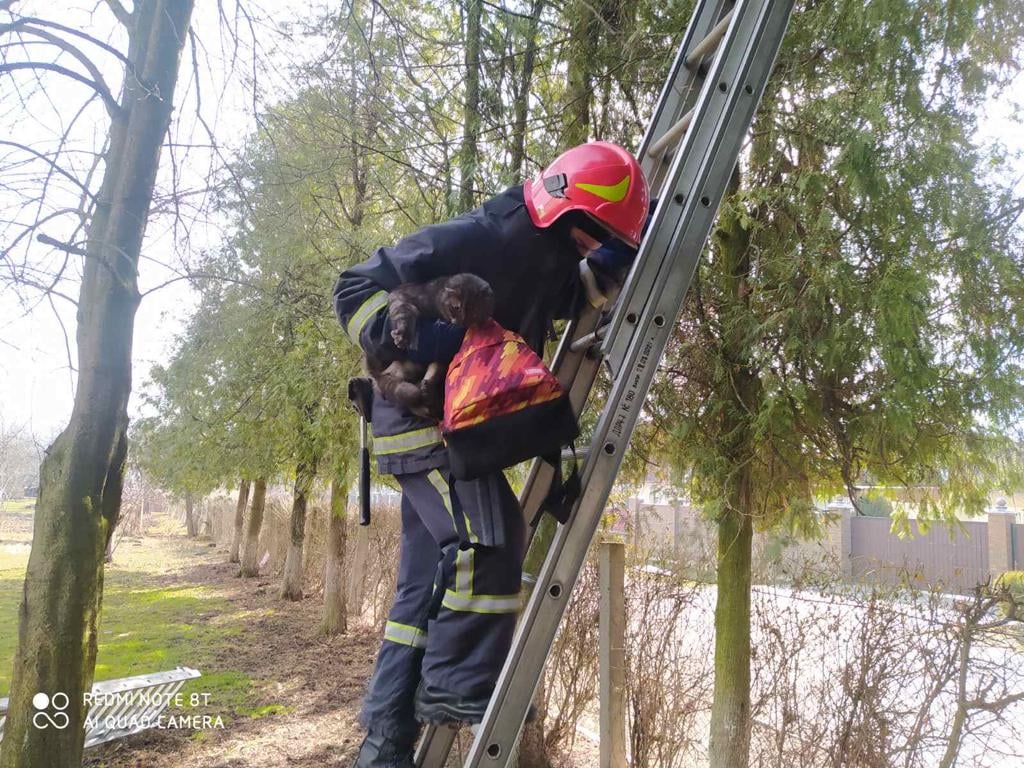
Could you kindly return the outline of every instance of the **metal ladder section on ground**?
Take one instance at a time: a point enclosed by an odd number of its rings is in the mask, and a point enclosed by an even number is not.
[[[698,0],[640,150],[639,159],[658,205],[632,269],[618,297],[609,323],[599,310],[587,310],[566,328],[552,366],[569,393],[577,413],[581,413],[603,360],[613,381],[582,466],[582,492],[567,523],[558,527],[519,625],[489,706],[464,763],[465,768],[507,767],[568,601],[584,561],[658,365],[682,308],[683,301],[781,44],[794,0]],[[457,732],[451,727],[437,726],[426,729],[414,757],[418,768],[443,768]],[[521,496],[524,515],[531,520],[549,488],[551,468],[535,461]]]

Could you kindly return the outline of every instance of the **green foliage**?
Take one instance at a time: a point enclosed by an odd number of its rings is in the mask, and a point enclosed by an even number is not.
[[[891,501],[883,496],[877,495],[861,495],[856,498],[855,504],[857,511],[860,515],[875,517],[888,517],[892,515],[894,507]]]
[[[743,482],[761,526],[807,519],[812,498],[850,492],[867,477],[884,486],[938,486],[939,494],[922,496],[917,510],[924,520],[981,512],[992,489],[1019,484],[1021,464],[1013,430],[1023,415],[1024,287],[1019,198],[998,180],[1003,160],[974,143],[979,105],[999,94],[1017,70],[1013,55],[1024,39],[1024,8],[997,0],[990,2],[799,3],[755,125],[750,151],[741,163],[740,183],[723,204],[719,226],[688,300],[655,403],[662,441],[680,467],[693,469],[696,492],[713,516],[728,503],[729,491]]]
[[[340,271],[407,232],[457,213],[464,88],[463,22],[448,4],[417,0],[387,9],[352,3],[344,14],[325,17],[311,26],[311,40],[326,40],[329,53],[294,71],[295,90],[264,113],[260,131],[249,137],[234,164],[219,206],[231,224],[230,236],[196,271],[201,300],[168,365],[154,369],[145,395],[152,415],[137,424],[132,436],[134,456],[162,485],[179,493],[202,493],[245,477],[292,475],[300,463],[318,463],[321,475],[347,476],[357,437],[345,382],[359,370],[359,359],[333,317],[329,290]],[[479,147],[473,184],[477,199],[521,178],[554,155],[563,99],[569,99],[562,61],[576,52],[575,69],[591,86],[574,106],[594,135],[636,144],[645,117],[631,105],[649,101],[663,75],[649,57],[673,42],[640,21],[655,21],[654,5],[607,2],[600,7],[601,24],[582,5],[564,9],[536,0],[520,12],[503,13],[485,4],[481,21]],[[590,52],[573,48],[564,31],[586,26],[596,47]],[[684,19],[682,8],[674,8],[659,21]],[[520,131],[517,109],[528,99]]]
[[[668,455],[713,516],[743,478],[761,526],[781,525],[793,535],[815,531],[810,499],[847,492],[868,477],[876,486],[940,486],[918,506],[923,519],[981,510],[992,487],[1018,483],[1021,463],[1010,429],[1021,418],[1024,288],[1017,196],[998,181],[1006,159],[973,144],[979,106],[999,93],[1016,71],[1024,11],[1006,0],[975,0],[965,4],[902,1],[889,3],[798,3],[734,190],[724,203],[719,228],[700,271],[626,465],[626,478],[641,479],[651,455]],[[292,473],[299,462],[316,458],[333,473],[347,473],[356,435],[343,385],[359,364],[331,314],[329,289],[339,271],[408,231],[457,213],[465,83],[464,18],[457,5],[417,0],[387,8],[356,3],[311,25],[311,41],[325,41],[327,53],[294,72],[295,91],[269,109],[232,168],[233,189],[221,199],[233,233],[202,268],[202,301],[171,364],[154,372],[150,396],[155,416],[137,428],[136,452],[169,488],[201,491],[243,475]],[[525,1],[482,6],[479,146],[472,183],[477,199],[534,172],[579,131],[636,147],[693,4]]]
[[[1004,589],[1024,601],[1024,571],[1008,571],[1001,574],[997,579],[995,583],[996,589]]]

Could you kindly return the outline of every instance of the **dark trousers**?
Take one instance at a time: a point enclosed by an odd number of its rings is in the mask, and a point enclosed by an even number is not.
[[[364,727],[396,739],[412,738],[417,730],[413,708],[414,695],[419,682],[467,698],[489,698],[511,643],[518,611],[525,528],[518,502],[503,475],[472,482],[453,482],[445,469],[396,476],[402,489],[401,517],[402,523],[400,560],[396,594],[360,719]]]

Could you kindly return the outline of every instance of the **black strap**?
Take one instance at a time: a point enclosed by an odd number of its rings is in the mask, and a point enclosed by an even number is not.
[[[442,549],[441,557],[438,563],[434,581],[434,589],[430,600],[427,605],[427,619],[432,620],[436,618],[449,585],[451,584],[455,569],[456,558],[459,551],[459,546],[457,542],[448,545]]]
[[[581,484],[576,453],[574,444],[569,444],[572,452],[572,467],[567,478],[563,479],[561,455],[559,451],[543,455],[539,458],[553,467],[554,473],[548,493],[531,522],[531,526],[535,526],[544,512],[552,515],[560,523],[565,524],[571,515],[574,504],[581,494]]]

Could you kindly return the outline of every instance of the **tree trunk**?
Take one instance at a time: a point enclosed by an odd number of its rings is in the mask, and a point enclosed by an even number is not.
[[[568,43],[567,84],[563,109],[564,120],[561,144],[564,149],[586,142],[589,138],[591,105],[593,97],[592,88],[594,69],[597,63],[595,54],[600,36],[600,20],[596,15],[599,5],[586,0],[576,0],[572,4],[572,31]]]
[[[187,492],[185,496],[185,514],[187,534],[188,538],[194,538],[198,537],[198,523],[195,508],[194,498],[191,492]]]
[[[214,538],[213,515],[208,498],[202,504],[203,530],[203,536],[210,539]]]
[[[235,563],[240,562],[240,553],[244,527],[244,515],[248,500],[250,489],[250,481],[242,477],[240,482],[235,515],[233,537],[229,557],[229,562]]]
[[[103,179],[88,229],[77,317],[78,381],[72,415],[65,430],[55,440],[42,464],[32,546],[24,586],[7,721],[0,751],[2,768],[40,768],[44,766],[79,766],[82,758],[85,710],[82,695],[92,687],[97,646],[96,629],[102,601],[104,550],[119,513],[126,447],[127,405],[131,389],[132,328],[138,302],[137,267],[162,146],[170,120],[179,61],[193,5],[192,0],[153,0],[134,4],[127,56],[129,63],[117,117],[111,121]],[[32,728],[33,698],[40,692],[67,695],[66,728]]]
[[[722,218],[715,234],[719,264],[728,305],[719,311],[725,319],[722,325],[722,359],[730,374],[723,380],[721,397],[729,402],[722,424],[723,453],[733,470],[723,489],[725,505],[718,522],[718,589],[715,619],[715,678],[710,730],[709,756],[711,768],[747,768],[749,761],[750,725],[750,606],[753,498],[750,469],[753,459],[753,435],[748,414],[756,414],[761,393],[760,382],[754,370],[749,344],[750,290],[748,281],[751,265],[750,234],[735,215]],[[729,186],[732,193],[740,188],[739,171],[735,169]]]
[[[466,20],[465,71],[466,101],[464,105],[463,138],[460,162],[460,211],[467,211],[475,206],[474,183],[478,160],[478,146],[480,127],[480,69],[479,65],[481,34],[482,0],[466,0],[465,5]]]
[[[347,511],[348,484],[346,478],[336,478],[331,485],[330,511],[324,586],[324,597],[323,632],[328,635],[347,632],[347,611],[345,569],[345,558],[347,542]]]
[[[296,601],[303,599],[303,554],[307,504],[308,494],[315,475],[315,463],[300,462],[297,468],[290,522],[290,543],[286,558],[280,595],[284,599]]]
[[[529,107],[529,98],[536,58],[538,30],[540,20],[546,0],[533,0],[530,13],[530,18],[526,35],[526,43],[514,111],[510,168],[511,183],[517,183],[522,180],[526,141],[526,130]]]
[[[257,577],[259,573],[259,540],[264,514],[266,490],[266,479],[258,478],[254,485],[252,502],[241,562],[240,573],[241,577]]]
[[[711,768],[742,768],[748,765],[750,732],[750,610],[752,519],[749,508],[728,509],[718,524],[718,591],[715,615],[715,671],[709,754]]]
[[[108,564],[112,563],[113,559],[114,541],[113,536],[108,538],[105,550],[104,559],[104,563]]]

